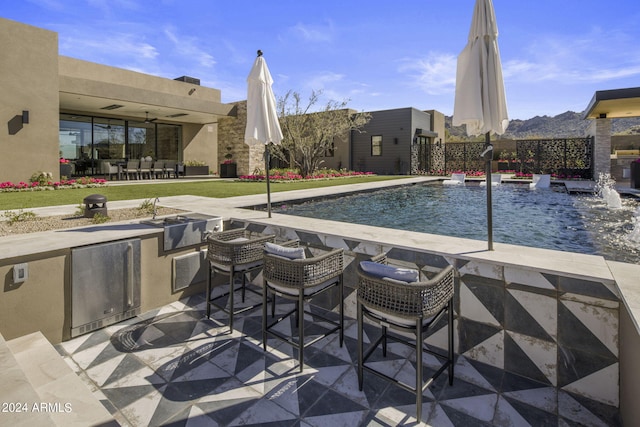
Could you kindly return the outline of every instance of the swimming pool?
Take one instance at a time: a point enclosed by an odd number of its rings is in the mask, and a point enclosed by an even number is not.
[[[504,184],[493,188],[493,237],[496,242],[582,253],[603,255],[606,259],[635,263],[640,262],[640,244],[627,238],[633,229],[638,201],[624,198],[621,209],[609,209],[603,199],[593,195],[570,195],[558,188],[529,190],[528,186],[516,184]],[[424,184],[388,189],[296,204],[285,204],[273,207],[273,211],[278,213],[339,221],[481,240],[487,240],[486,199],[486,188],[472,184],[461,186],[445,186],[438,184]]]

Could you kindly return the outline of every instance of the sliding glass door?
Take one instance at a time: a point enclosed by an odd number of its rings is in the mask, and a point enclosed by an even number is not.
[[[181,126],[163,123],[130,121],[118,119],[65,114],[60,114],[59,151],[61,165],[69,165],[63,169],[66,177],[102,174],[104,170],[103,163],[108,162],[114,164],[123,163],[129,160],[150,157],[155,160],[165,160],[182,161],[182,154]]]

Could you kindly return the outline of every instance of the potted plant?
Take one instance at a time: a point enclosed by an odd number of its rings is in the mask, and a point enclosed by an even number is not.
[[[640,188],[640,158],[637,159],[631,162],[630,167],[630,187],[636,189]]]
[[[209,166],[205,162],[194,160],[188,160],[184,162],[184,176],[205,175],[209,175]]]
[[[233,178],[237,177],[237,166],[230,151],[231,151],[231,147],[227,147],[228,152],[225,155],[225,160],[220,166],[220,178]]]
[[[72,168],[71,164],[69,160],[64,158],[60,158],[59,160],[60,172],[60,178],[64,177],[69,178],[72,176]]]
[[[505,171],[510,169],[509,159],[509,155],[507,151],[506,150],[502,150],[499,155],[498,166],[498,171]]]

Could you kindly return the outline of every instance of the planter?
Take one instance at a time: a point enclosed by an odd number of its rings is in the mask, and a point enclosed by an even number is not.
[[[67,163],[60,163],[60,177],[64,177],[71,178],[72,174],[72,168],[71,164]]]
[[[184,166],[184,172],[185,176],[205,175],[209,175],[209,166]]]
[[[640,187],[640,163],[636,162],[631,162],[630,167],[630,187],[635,189],[639,189]]]
[[[220,164],[220,177],[223,178],[236,178],[237,176],[237,164],[235,163],[230,163],[226,164]]]

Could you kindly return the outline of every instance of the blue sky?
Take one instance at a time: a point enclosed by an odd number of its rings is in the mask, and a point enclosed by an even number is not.
[[[456,59],[466,44],[475,0],[434,1],[430,0],[369,1],[239,0],[22,0],[0,4],[0,16],[57,32],[59,36],[59,53],[66,56],[169,78],[186,75],[199,78],[202,85],[221,89],[223,103],[246,99],[246,79],[258,49],[262,50],[275,81],[274,92],[278,98],[291,89],[307,97],[311,90],[322,90],[326,100],[350,100],[347,106],[363,112],[405,107],[438,110],[449,116],[453,111]],[[586,108],[595,91],[640,86],[640,3],[636,0],[597,1],[593,0],[494,0],[510,119],[526,119],[539,115],[555,115],[569,110],[579,112]]]

